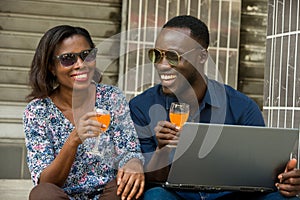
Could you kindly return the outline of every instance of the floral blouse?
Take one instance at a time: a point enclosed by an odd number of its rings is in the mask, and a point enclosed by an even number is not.
[[[140,146],[134,126],[130,116],[128,104],[123,94],[117,87],[101,84],[96,84],[96,99],[95,106],[98,108],[103,108],[110,111],[111,121],[109,126],[105,134],[101,134],[100,138],[99,148],[103,155],[94,155],[87,153],[93,146],[90,138],[86,139],[83,143],[78,146],[76,157],[63,187],[64,191],[69,195],[70,199],[88,199],[89,195],[94,193],[99,194],[100,192],[108,182],[116,177],[117,169],[123,166],[126,162],[132,158],[137,158],[144,162],[144,159],[140,151]],[[34,99],[26,106],[23,117],[23,122],[27,152],[27,162],[34,184],[37,185],[41,173],[55,158],[59,153],[66,140],[71,132],[75,127],[63,114],[56,106],[49,97],[42,99]],[[98,199],[100,195],[96,195],[93,199]]]

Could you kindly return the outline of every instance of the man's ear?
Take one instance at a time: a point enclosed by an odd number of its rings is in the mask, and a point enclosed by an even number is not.
[[[199,55],[199,62],[203,64],[207,61],[208,55],[208,51],[206,50],[204,51],[202,51]]]

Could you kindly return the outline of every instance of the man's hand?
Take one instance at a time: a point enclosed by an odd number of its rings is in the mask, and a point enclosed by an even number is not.
[[[167,145],[177,145],[179,136],[179,131],[180,129],[170,122],[166,121],[159,121],[154,129],[158,143],[158,148],[160,149]]]
[[[287,164],[284,172],[278,175],[279,183],[276,183],[276,186],[281,194],[287,197],[292,197],[300,194],[300,170],[298,169],[296,169],[297,164],[297,160],[295,159],[291,159]]]

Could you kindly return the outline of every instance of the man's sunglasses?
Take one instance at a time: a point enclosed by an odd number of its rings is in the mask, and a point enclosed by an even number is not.
[[[91,49],[84,50],[78,53],[66,53],[53,57],[59,60],[62,66],[63,65],[65,67],[69,67],[73,65],[77,62],[79,56],[84,62],[91,62],[95,60],[96,58],[98,48],[93,48]]]
[[[195,50],[196,49],[197,49],[201,47],[196,47],[182,54],[179,54],[177,51],[173,50],[160,50],[156,48],[150,49],[148,52],[148,56],[151,62],[154,63],[158,63],[164,58],[162,57],[166,57],[166,58],[168,62],[171,66],[178,66],[182,56]],[[202,48],[201,48],[201,49],[206,50]]]

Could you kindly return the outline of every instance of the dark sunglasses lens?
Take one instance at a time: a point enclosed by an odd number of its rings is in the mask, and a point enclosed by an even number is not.
[[[175,66],[179,65],[178,64],[178,62],[179,58],[177,53],[172,51],[166,51],[165,54],[168,61],[170,65]]]
[[[152,63],[158,63],[161,59],[162,56],[160,51],[156,49],[150,49],[148,53],[149,58]]]
[[[68,54],[64,54],[59,57],[59,59],[62,65],[67,67],[73,65],[75,62],[76,64],[77,58],[77,56],[75,54],[71,53],[66,53]]]
[[[94,49],[90,50],[86,50],[81,52],[81,58],[86,62],[91,62],[95,60],[96,58],[97,53],[97,49]]]

